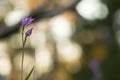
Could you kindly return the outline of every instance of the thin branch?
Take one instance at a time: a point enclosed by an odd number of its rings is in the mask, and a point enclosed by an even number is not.
[[[33,17],[35,20],[33,21],[37,21],[44,18],[49,18],[57,15],[68,10],[70,10],[75,7],[80,0],[74,0],[74,1],[71,5],[64,8],[59,7],[57,8],[51,9],[53,10],[46,11],[46,7],[48,3],[47,3],[41,7],[36,8],[38,9],[33,10],[29,16]],[[0,39],[5,38],[17,32],[18,32],[19,29],[21,25],[21,22],[20,22],[15,25],[9,27],[7,26],[0,27]]]

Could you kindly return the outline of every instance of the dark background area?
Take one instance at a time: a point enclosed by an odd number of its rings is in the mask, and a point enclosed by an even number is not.
[[[48,48],[44,48],[50,50],[49,52],[53,53],[52,56],[52,63],[53,61],[52,68],[51,70],[42,73],[41,70],[42,68],[40,67],[39,71],[36,68],[36,80],[120,80],[120,48],[119,50],[120,44],[120,0],[94,0],[106,5],[108,10],[108,13],[106,17],[101,19],[102,18],[96,18],[88,19],[79,13],[79,12],[76,8],[76,6],[84,0],[64,0],[60,1],[54,0],[37,0],[32,4],[32,0],[26,0],[24,1],[29,1],[24,4],[28,6],[26,7],[22,7],[21,9],[22,4],[18,5],[14,5],[16,4],[15,0],[5,0],[7,2],[8,1],[8,3],[4,4],[6,11],[8,14],[2,15],[1,13],[0,20],[0,40],[1,38],[0,46],[3,47],[2,43],[3,44],[7,45],[7,51],[6,49],[4,50],[9,57],[10,64],[11,66],[9,74],[3,74],[0,70],[0,80],[16,80],[15,73],[18,77],[19,70],[20,69],[16,67],[14,63],[14,59],[16,55],[20,53],[21,50],[20,41],[15,40],[19,37],[16,37],[16,34],[20,34],[21,28],[21,20],[25,17],[31,16],[35,19],[32,25],[34,26],[38,25],[42,22],[49,27],[45,28],[46,29],[40,28],[40,32],[41,31],[47,35],[47,40],[45,44]],[[59,36],[61,37],[59,38],[58,34],[52,33],[51,25],[49,23],[50,19],[51,21],[55,16],[61,17],[55,20],[56,22],[58,19],[65,18],[71,26],[74,25],[71,29],[72,30],[72,34],[66,38],[66,36],[62,35],[63,37]],[[72,46],[71,50],[69,50],[73,56],[76,55],[74,50],[72,52],[72,48],[75,48],[75,50],[79,49],[74,46],[74,43],[81,48],[77,51],[81,51],[83,52],[79,52],[79,59],[76,57],[75,61],[71,59],[70,61],[64,61],[67,59],[61,58],[64,60],[59,60],[60,55],[58,54],[61,53],[62,49],[61,47],[59,52],[59,45],[60,43],[62,47],[66,49],[67,42],[71,44],[67,46],[73,45]],[[27,11],[24,13],[29,13],[29,14],[22,16],[22,18],[16,22],[17,23],[11,25],[7,25],[6,19],[9,13],[18,9],[19,6],[21,10]],[[34,40],[33,42],[28,41],[28,43],[25,50],[26,50],[26,54],[29,54],[33,56],[34,52],[36,55],[36,47],[33,45],[31,46],[30,44],[34,44]],[[43,47],[42,41],[37,40],[41,43],[37,43]],[[66,53],[63,48],[63,54],[67,54]],[[5,1],[1,0],[0,3],[2,4],[0,6],[4,6],[3,5],[1,1]],[[41,33],[36,37],[41,37]],[[57,38],[64,41],[62,41],[56,40],[56,39]],[[43,53],[42,52],[41,47],[39,50],[41,50],[39,53]],[[37,31],[37,27],[34,32],[35,34]],[[66,30],[66,34],[67,32],[66,28],[64,29],[63,27],[63,31]],[[65,23],[61,23],[57,22],[61,25]],[[61,28],[58,28],[58,32],[59,32]],[[57,35],[55,39],[53,35]],[[104,10],[100,13],[105,13]],[[38,39],[34,37],[33,35],[33,39]],[[0,65],[2,65],[2,62],[0,62]],[[2,60],[2,56],[0,57],[1,59],[0,60]],[[86,13],[88,13],[89,14],[90,13],[86,11]],[[1,10],[3,10],[2,7],[1,7]],[[2,55],[1,51],[0,55]],[[51,24],[54,23],[53,21]],[[16,64],[19,65],[19,63]]]

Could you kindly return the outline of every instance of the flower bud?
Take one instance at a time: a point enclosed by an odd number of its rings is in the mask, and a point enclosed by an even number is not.
[[[33,28],[29,28],[31,29],[28,29],[25,33],[26,36],[30,36],[32,33]]]
[[[26,18],[22,20],[22,25],[26,26],[30,25],[33,21],[34,19],[30,17]]]

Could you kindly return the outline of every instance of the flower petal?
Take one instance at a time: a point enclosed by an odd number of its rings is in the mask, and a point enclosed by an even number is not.
[[[29,28],[31,29],[28,29],[25,33],[26,36],[30,36],[32,33],[33,28]]]
[[[30,25],[33,21],[34,19],[30,17],[26,18],[22,20],[22,25],[26,26]]]

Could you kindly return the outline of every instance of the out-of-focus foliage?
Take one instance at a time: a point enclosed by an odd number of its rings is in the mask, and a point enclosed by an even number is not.
[[[39,21],[33,23],[31,26],[34,26],[33,33],[26,43],[25,51],[24,70],[24,75],[27,75],[30,69],[35,65],[35,72],[30,78],[30,80],[44,80],[120,80],[120,48],[119,50],[120,44],[120,0],[80,0],[80,2],[73,8],[69,10],[52,17],[40,19]],[[20,80],[20,75],[21,51],[22,46],[21,43],[21,28],[19,32],[4,39],[0,39],[0,80]],[[0,3],[0,25],[4,24],[9,25],[13,25],[20,21],[24,17],[30,13],[33,10],[39,6],[43,5],[45,2],[45,0],[1,0]],[[45,9],[48,10],[52,10],[53,8],[60,7],[61,9],[68,6],[76,0],[50,0]],[[30,27],[25,27],[28,28]]]

